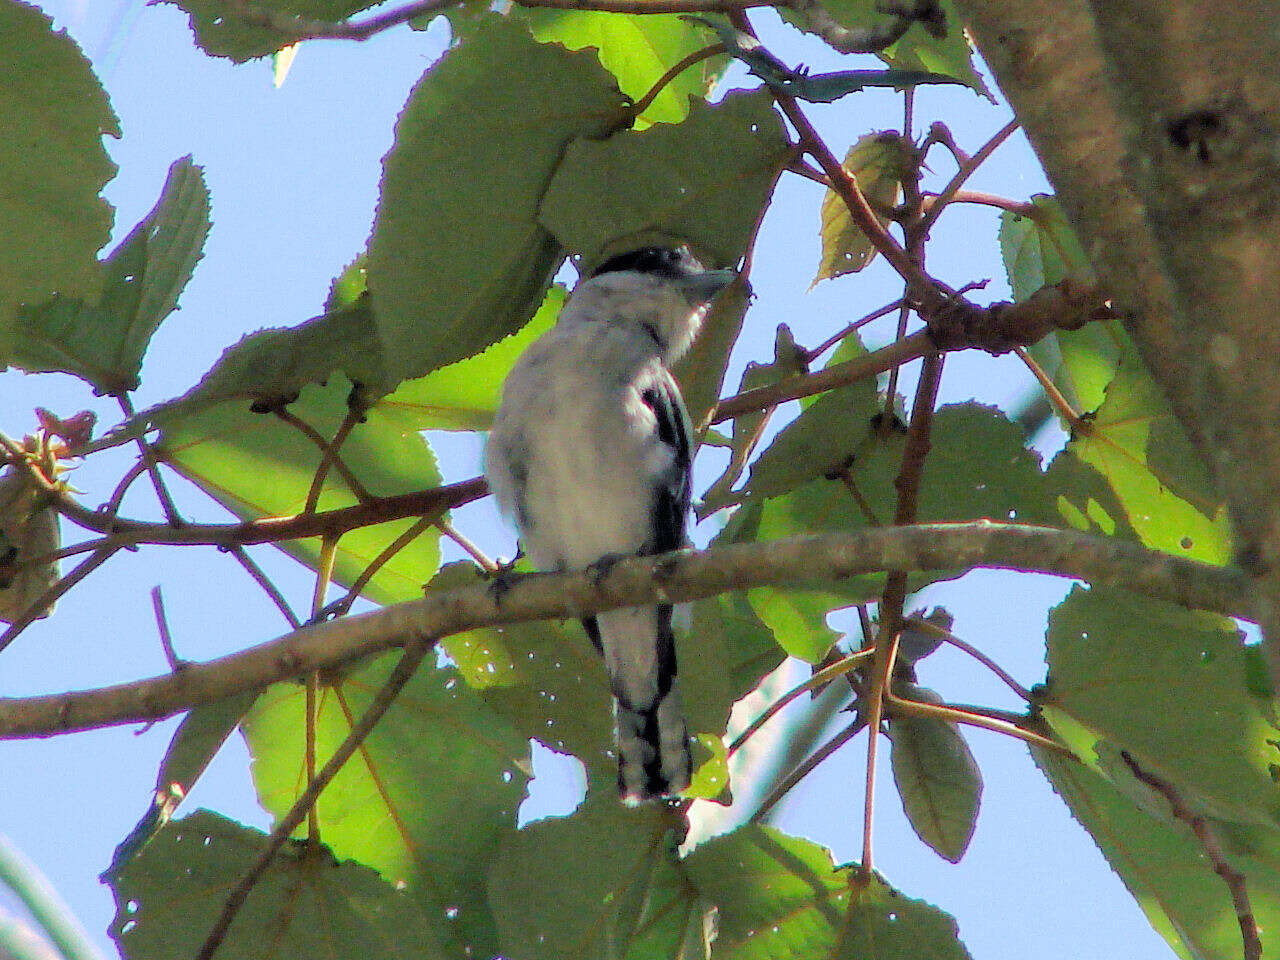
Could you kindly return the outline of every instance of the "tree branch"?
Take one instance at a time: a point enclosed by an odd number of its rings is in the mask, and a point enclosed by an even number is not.
[[[499,597],[483,583],[339,620],[314,625],[215,661],[187,665],[182,672],[99,689],[27,698],[0,699],[0,738],[29,738],[168,717],[197,705],[395,648],[412,636],[443,636],[478,627],[546,618],[575,618],[584,613],[652,602],[687,602],[727,591],[780,583],[822,582],[891,569],[956,572],[979,566],[1051,574],[1125,588],[1146,596],[1249,619],[1255,612],[1243,572],[1174,557],[1117,540],[1050,528],[978,521],[869,529],[849,534],[792,538],[620,561],[607,573],[578,571],[518,577]]]

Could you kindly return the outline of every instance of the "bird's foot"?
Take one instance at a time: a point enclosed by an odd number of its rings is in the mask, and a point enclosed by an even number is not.
[[[488,592],[496,604],[500,605],[506,594],[514,587],[516,583],[525,578],[528,574],[516,571],[515,567],[519,557],[512,560],[498,563],[497,569],[489,574]]]
[[[586,571],[594,587],[599,588],[608,577],[617,563],[631,556],[626,554],[608,554],[586,566]]]

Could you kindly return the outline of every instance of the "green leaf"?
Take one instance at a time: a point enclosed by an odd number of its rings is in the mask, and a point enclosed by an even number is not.
[[[608,794],[587,800],[572,816],[538,821],[519,831],[499,852],[489,872],[488,891],[498,925],[503,955],[518,960],[562,960],[569,957],[660,957],[695,956],[681,952],[691,912],[701,918],[705,910],[681,879],[675,854],[674,817],[658,804],[626,809]]]
[[[369,287],[375,303],[377,327],[392,382],[426,373],[466,357],[516,331],[534,314],[563,255],[558,243],[536,220],[540,201],[569,144],[578,137],[601,137],[626,119],[625,104],[613,81],[591,53],[572,53],[559,46],[534,42],[522,26],[496,17],[447,53],[417,84],[397,124],[395,144],[385,159],[382,189],[369,252]]]
[[[891,762],[894,779],[908,820],[919,838],[947,861],[958,864],[969,844],[976,825],[983,784],[979,768],[956,723],[929,717],[899,716],[890,721],[890,734],[892,741]],[[944,701],[935,691],[906,684],[898,693],[902,698],[937,705]]]
[[[160,457],[242,519],[291,516],[302,511],[321,457],[320,449],[299,430],[270,414],[252,413],[244,401],[226,401],[180,415],[171,411],[155,448]],[[356,426],[341,449],[341,457],[369,494],[387,496],[435,487],[441,480],[432,451],[420,435],[403,427],[375,406],[365,412],[365,421]],[[381,604],[416,598],[439,563],[438,532],[429,529],[405,546],[373,576],[361,594]],[[348,587],[381,552],[416,523],[410,518],[349,531],[338,542],[333,580]],[[288,410],[326,438],[332,438],[348,410],[351,384],[334,375],[326,387],[307,386]],[[358,501],[336,468],[329,473],[317,504],[320,511],[350,506]],[[320,538],[279,543],[280,548],[314,569],[320,553]]]
[[[399,422],[407,430],[443,429],[448,430],[488,430],[500,401],[502,385],[515,362],[530,344],[553,326],[566,299],[566,290],[561,286],[553,284],[533,318],[516,333],[490,346],[475,356],[450,364],[422,377],[404,382],[391,394],[379,401],[378,409]]]
[[[1215,564],[1227,564],[1233,555],[1230,527],[1225,508],[1198,452],[1188,441],[1163,394],[1145,369],[1125,362],[1106,388],[1106,398],[1094,416],[1087,420],[1066,449],[1102,474],[1126,513],[1126,519],[1145,546]]]
[[[1041,288],[1069,278],[1084,282],[1094,281],[1093,268],[1055,197],[1039,194],[1032,198],[1028,216],[1005,211],[1000,214],[999,240],[1011,290],[1016,301],[1022,301]],[[1122,358],[1137,361],[1137,351],[1117,319],[1088,324],[1075,331],[1055,331],[1028,349],[1075,410],[1093,411],[1102,403],[1105,389]]]
[[[958,960],[970,956],[958,939],[956,924],[948,915],[922,901],[909,899],[875,876],[863,885],[853,880],[849,867],[835,868],[829,851],[807,840],[790,837],[768,827],[749,825],[700,846],[685,859],[684,868],[698,893],[718,909],[718,929],[712,952],[712,960],[811,960],[816,957],[846,960]]]
[[[1228,618],[1142,598],[1113,589],[1077,587],[1050,615],[1048,638],[1049,681],[1044,705],[1058,709],[1118,750],[1127,750],[1144,768],[1177,786],[1192,811],[1217,818],[1273,828],[1280,823],[1280,801],[1272,772],[1280,768],[1280,734],[1271,719],[1272,702],[1257,697],[1240,632]]]
[[[900,39],[876,55],[891,67],[904,71],[923,71],[939,74],[961,82],[988,99],[994,99],[973,64],[973,51],[963,31],[963,24],[951,0],[940,0],[939,5],[946,15],[946,31],[943,37],[934,36],[920,23],[914,23]],[[874,0],[830,0],[822,6],[840,25],[853,30],[880,29],[886,24],[886,14],[880,13]],[[783,7],[778,9],[784,19],[801,29],[808,29],[807,20]]]
[[[731,352],[737,342],[751,295],[746,284],[740,281],[730,285],[714,300],[690,349],[676,364],[673,371],[679,383],[690,419],[696,429],[719,399]]]
[[[709,40],[703,30],[678,15],[632,15],[583,11],[517,8],[512,14],[525,20],[534,38],[541,42],[558,42],[572,51],[594,46],[598,51],[601,64],[614,75],[622,92],[634,102],[644,97],[667,70],[688,55],[708,45]],[[655,123],[679,123],[688,115],[690,98],[704,100],[726,68],[729,59],[720,54],[683,71],[658,93],[651,105],[637,118],[636,128],[641,129]]]
[[[186,11],[198,46],[211,56],[228,58],[237,63],[270,55],[295,42],[289,26],[317,20],[337,23],[352,14],[376,5],[381,0],[256,0],[250,10],[236,0],[162,0]]]
[[[483,872],[491,857],[510,842],[528,777],[528,741],[488,707],[459,679],[457,671],[421,667],[358,751],[327,788],[316,805],[322,837],[338,857],[351,858],[378,870],[386,881],[405,887],[442,929],[441,939],[476,954],[494,949],[492,919],[483,886]],[[277,818],[290,808],[305,785],[304,733],[305,693],[301,684],[281,683],[266,690],[243,722],[260,803]],[[323,764],[361,716],[400,656],[389,653],[321,686],[318,696],[316,728],[317,764]]]
[[[843,162],[844,169],[856,179],[861,190],[876,212],[881,225],[887,227],[891,218],[882,212],[893,208],[900,198],[902,181],[908,172],[913,159],[913,148],[896,130],[863,135],[850,148]],[[853,221],[848,207],[838,194],[828,188],[821,207],[821,223],[822,255],[813,283],[860,271],[874,259],[876,251],[869,238]]]
[[[732,93],[715,106],[693,101],[687,120],[677,125],[662,124],[639,132],[622,131],[604,139],[580,138],[569,146],[547,189],[538,217],[563,246],[593,264],[609,252],[650,242],[686,242],[713,264],[734,264],[743,256],[779,173],[791,150],[768,92]]]
[[[26,308],[19,314],[17,364],[30,372],[61,371],[79,375],[104,393],[121,394],[137,388],[142,359],[152,335],[167,316],[177,308],[178,297],[193,273],[209,230],[209,197],[201,169],[188,156],[172,163],[158,203],[104,262],[105,281],[100,299],[93,305],[78,299],[59,296],[39,306]]]
[[[388,960],[430,960],[447,957],[433,928],[412,898],[380,879],[374,871],[351,861],[339,863],[323,846],[292,842],[282,849],[252,890],[228,932],[219,952],[226,957],[262,956],[268,944],[272,956],[325,957],[367,955],[369,950]],[[169,824],[144,852],[110,881],[117,906],[110,933],[127,960],[170,960],[178,956],[194,956],[219,915],[226,899],[266,846],[266,835],[205,810]]]
[[[68,297],[95,297],[102,280],[96,253],[108,241],[114,211],[98,194],[117,171],[103,147],[102,135],[120,136],[119,126],[106,95],[78,46],[64,31],[53,31],[51,19],[32,5],[12,0],[0,6],[0,62],[5,63],[5,81],[0,86],[0,175],[0,221],[6,225],[0,253],[0,364],[7,362],[14,344],[13,315],[21,303],[41,303],[58,294]]]
[[[1149,919],[1154,929],[1167,940],[1178,956],[1190,960],[1236,960],[1242,955],[1241,936],[1234,905],[1225,882],[1217,875],[1189,828],[1184,823],[1150,813],[1114,784],[1086,766],[1057,754],[1032,748],[1034,759],[1076,818],[1089,833]],[[1232,827],[1230,865],[1244,875],[1253,916],[1264,934],[1280,928],[1280,873],[1274,859],[1258,857],[1242,850],[1248,840],[1256,848],[1274,850],[1279,837],[1273,829]]]

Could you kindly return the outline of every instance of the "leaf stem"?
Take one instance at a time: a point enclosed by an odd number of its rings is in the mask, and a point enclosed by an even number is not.
[[[629,111],[633,117],[638,118],[649,108],[660,93],[680,74],[691,67],[718,54],[724,54],[724,45],[718,42],[692,52],[684,57],[665,72]]]

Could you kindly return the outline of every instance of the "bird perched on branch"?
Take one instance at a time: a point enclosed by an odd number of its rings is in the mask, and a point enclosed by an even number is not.
[[[736,277],[732,270],[707,270],[684,248],[645,247],[610,258],[578,285],[562,309],[555,327],[528,348],[509,374],[486,448],[486,475],[501,510],[515,520],[526,556],[540,569],[555,570],[603,564],[624,556],[657,554],[683,546],[691,487],[691,433],[681,394],[668,367],[689,347],[714,296]],[[688,787],[692,766],[678,689],[670,604],[618,609],[582,618],[584,629],[603,656],[613,692],[620,792],[627,803],[669,797]]]

